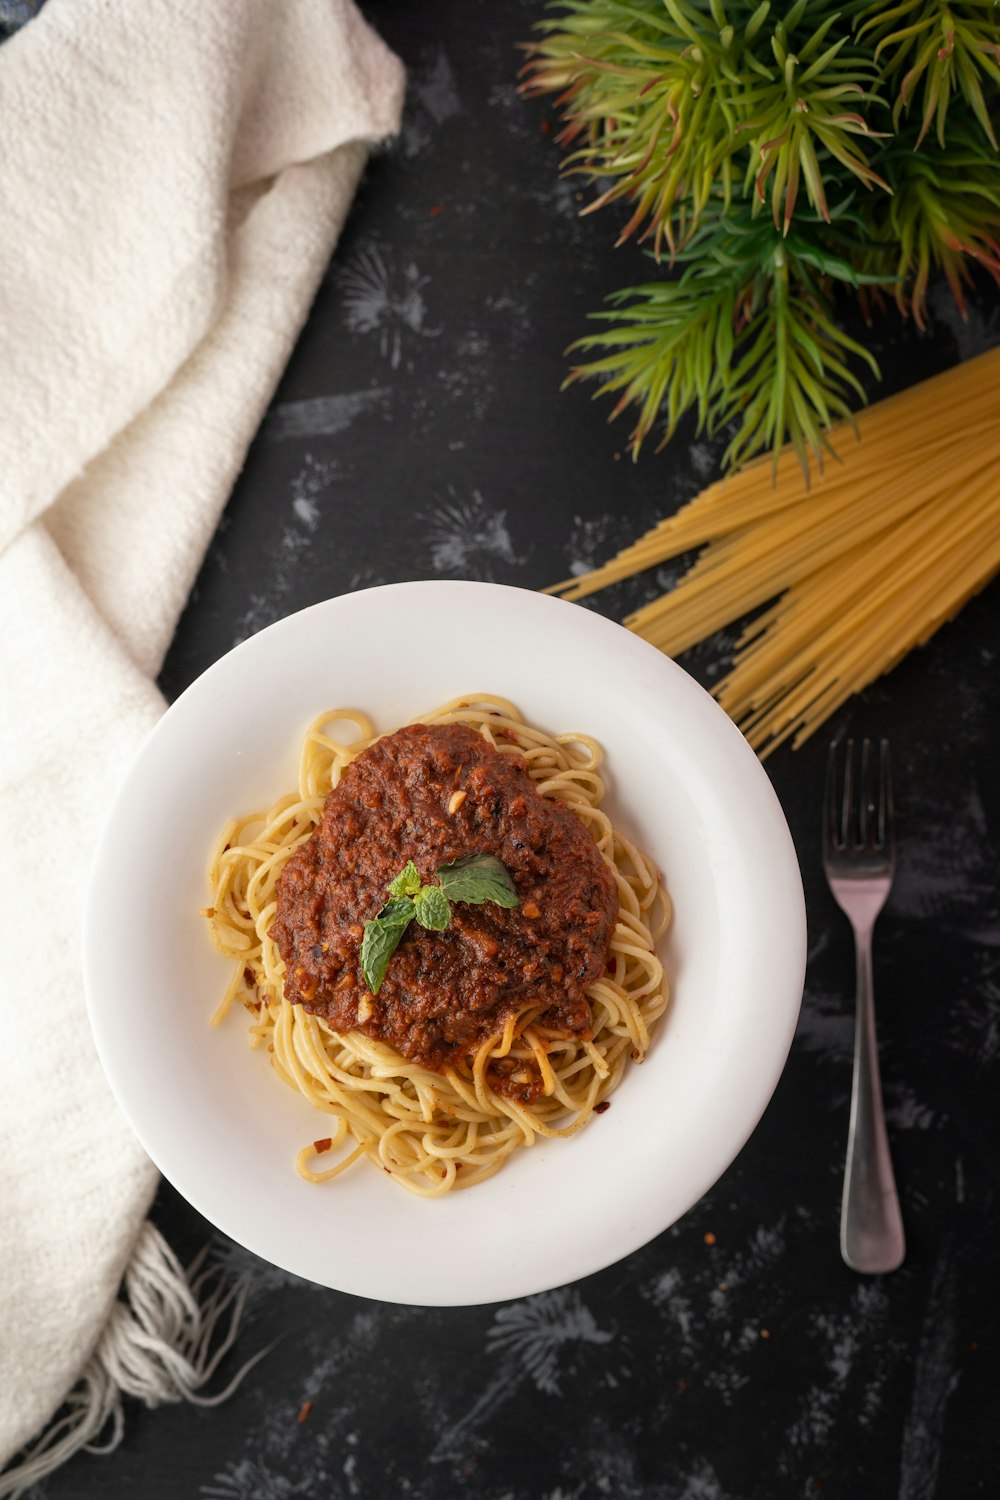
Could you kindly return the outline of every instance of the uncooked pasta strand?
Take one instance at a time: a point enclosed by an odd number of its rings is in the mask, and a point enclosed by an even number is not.
[[[988,513],[994,486],[991,478],[984,492],[982,472],[968,474],[954,495],[929,499],[913,512],[906,503],[868,511],[862,523],[851,528],[849,517],[833,525],[826,519],[812,531],[795,531],[788,535],[762,528],[754,537],[739,537],[715,568],[698,573],[696,565],[673,593],[626,618],[627,625],[673,656],[795,584],[810,580],[810,600],[819,609],[830,577],[837,578],[838,563],[846,556],[857,561],[876,550],[886,567],[895,567],[895,557],[906,549],[911,528],[929,520],[939,542],[950,524],[957,524],[970,513],[978,514],[974,495],[983,492]],[[855,575],[852,570],[839,576],[848,584]],[[956,473],[956,485],[964,477]]]
[[[774,681],[773,651],[767,649],[766,630],[780,622],[785,659],[783,675],[795,679],[815,658],[857,627],[854,606],[879,609],[886,590],[883,582],[891,569],[891,588],[898,590],[917,580],[925,565],[923,541],[934,533],[938,518],[932,507],[925,507],[906,534],[902,545],[897,533],[885,534],[875,546],[855,548],[806,581],[807,586],[789,589],[776,606],[746,631],[739,644],[736,663],[727,684],[725,705],[730,712],[734,703],[753,707],[765,681]],[[987,519],[992,497],[984,495],[977,509],[967,508],[954,540],[961,540],[968,531],[977,532],[981,519]]]
[[[894,665],[910,647],[924,642],[998,571],[995,526],[1000,512],[996,443],[1000,405],[1000,347],[876,404],[833,434],[839,457],[808,484],[796,462],[783,462],[774,476],[768,459],[757,460],[706,490],[602,566],[550,589],[574,600],[698,547],[705,548],[677,586],[626,618],[626,626],[672,656],[681,653],[718,629],[768,605],[743,631],[732,671],[713,691],[764,754],[790,735],[800,745],[848,696]]]
[[[845,548],[903,519],[924,504],[939,501],[945,480],[949,491],[992,471],[993,459],[988,453],[975,452],[959,456],[950,456],[920,470],[913,480],[901,486],[897,478],[896,493],[864,494],[863,500],[848,500],[831,506],[823,495],[810,496],[810,502],[761,520],[753,529],[726,536],[707,548],[685,576],[683,588],[687,598],[695,585],[713,587],[717,573],[739,570],[741,579],[750,556],[765,564],[771,586],[768,597],[796,575],[782,570],[802,560],[809,567],[822,565],[817,549],[827,546],[832,557],[841,545]],[[679,589],[626,619],[627,625],[640,618],[645,621],[672,610]]]
[[[833,433],[840,461],[827,464],[808,486],[796,460],[784,461],[773,478],[770,458],[755,460],[737,473],[711,485],[673,517],[668,517],[603,567],[553,586],[550,590],[576,599],[762,516],[815,495],[846,489],[856,495],[861,477],[880,467],[883,482],[897,480],[902,465],[910,464],[919,474],[926,452],[941,454],[949,446],[959,453],[994,431],[997,413],[996,383],[1000,368],[999,348],[880,402],[857,415],[856,428],[844,424]]]
[[[841,648],[827,651],[823,640],[817,643],[809,675],[794,693],[781,682],[782,660],[772,654],[773,678],[779,685],[764,708],[747,718],[748,703],[740,700],[740,664],[739,660],[717,696],[729,713],[740,719],[753,746],[770,750],[792,733],[798,745],[849,696],[869,684],[879,672],[890,669],[911,647],[923,643],[938,625],[952,616],[968,598],[970,570],[976,565],[985,565],[992,573],[1000,564],[1000,521],[986,535],[969,534],[958,544],[936,549],[914,585],[887,589],[873,607],[844,612]],[[873,660],[884,662],[877,670],[872,667]],[[764,691],[754,695],[763,703]]]

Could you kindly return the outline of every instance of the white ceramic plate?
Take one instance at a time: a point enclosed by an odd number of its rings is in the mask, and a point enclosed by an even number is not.
[[[87,904],[83,961],[92,1028],[112,1089],[147,1152],[173,1185],[220,1230],[271,1262],[328,1287],[389,1301],[438,1305],[470,1304],[524,1296],[595,1272],[643,1245],[684,1213],[725,1171],[757,1124],[783,1068],[799,1008],[805,961],[804,904],[796,857],[778,802],[753,752],[714,701],[676,665],[622,628],[577,606],[518,589],[468,582],[422,582],[372,589],[321,603],[265,629],[217,662],[180,697],[153,731],[121,791],[97,852]],[[662,947],[673,995],[646,1062],[629,1068],[609,1110],[572,1140],[544,1142],[517,1153],[490,1181],[439,1200],[418,1200],[364,1161],[327,1188],[306,1184],[294,1172],[295,1151],[320,1132],[320,1118],[246,1044],[242,1011],[213,1032],[208,1021],[229,978],[229,964],[212,947],[204,918],[206,853],[226,818],[267,805],[295,784],[299,740],[308,721],[329,706],[360,706],[386,731],[455,696],[475,692],[505,695],[532,721],[555,732],[586,730],[606,747],[611,813],[663,870],[676,910]]]

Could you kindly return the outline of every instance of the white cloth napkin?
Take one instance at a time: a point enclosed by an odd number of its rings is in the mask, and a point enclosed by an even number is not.
[[[156,1174],[112,1101],[90,1039],[80,979],[80,907],[96,836],[123,773],[164,705],[152,681],[243,457],[303,322],[341,227],[369,149],[398,129],[403,69],[345,0],[50,0],[39,17],[0,49],[0,777],[3,1044],[0,1055],[0,1466],[45,1428],[72,1388],[75,1401],[55,1456],[78,1444],[120,1404],[120,1391],[176,1397],[175,1385],[142,1365],[191,1340],[188,1291],[171,1285],[177,1265],[145,1220]],[[16,1492],[22,1477],[0,1476],[0,1496]]]

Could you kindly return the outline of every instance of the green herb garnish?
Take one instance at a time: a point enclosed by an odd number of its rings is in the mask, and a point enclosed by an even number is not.
[[[412,860],[410,860],[396,878],[388,885],[387,889],[391,895],[399,897],[414,896],[420,891],[422,884],[421,877]]]
[[[377,993],[388,964],[408,925],[416,913],[413,901],[403,897],[393,899],[382,908],[376,919],[365,922],[361,953],[362,968],[366,981],[373,993]]]
[[[447,927],[451,917],[450,903],[441,886],[429,885],[421,888],[414,896],[414,909],[417,920],[428,930],[440,931]]]
[[[486,855],[476,855],[454,861],[440,868],[437,874],[442,889],[449,900],[480,904],[489,901],[506,908],[517,907],[519,900],[509,872],[499,859]]]
[[[519,899],[510,874],[500,860],[488,855],[476,855],[450,862],[436,872],[438,884],[423,884],[412,859],[387,887],[392,899],[386,903],[376,916],[365,923],[360,958],[365,981],[373,994],[377,994],[392,956],[409,924],[415,918],[426,930],[442,931],[451,920],[451,903],[457,901],[473,904],[493,903],[508,909],[518,906]]]

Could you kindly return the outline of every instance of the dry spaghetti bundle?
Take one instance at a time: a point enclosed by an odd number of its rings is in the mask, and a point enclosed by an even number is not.
[[[889,669],[913,646],[925,643],[1000,567],[1000,475],[996,473],[995,435],[1000,414],[1000,352],[999,348],[877,404],[857,417],[857,439],[848,427],[837,434],[839,459],[808,485],[796,461],[784,461],[776,476],[768,459],[710,487],[600,568],[550,590],[575,600],[698,546],[705,548],[676,588],[625,619],[627,627],[670,655],[677,655],[721,627],[761,609],[740,635],[733,667],[714,692],[763,755],[791,736],[797,747],[849,697]]]

